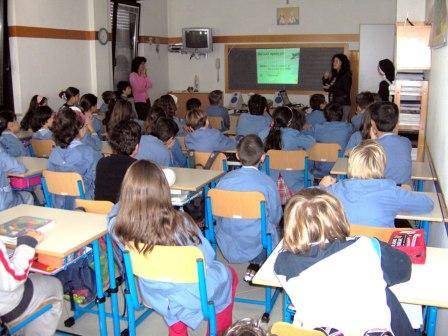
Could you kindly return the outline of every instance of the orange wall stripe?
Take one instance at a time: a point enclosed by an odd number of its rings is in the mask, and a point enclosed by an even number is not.
[[[73,30],[67,29],[60,29],[39,27],[19,26],[9,26],[9,37],[18,37],[41,38],[61,39],[78,40],[96,40],[96,31]]]

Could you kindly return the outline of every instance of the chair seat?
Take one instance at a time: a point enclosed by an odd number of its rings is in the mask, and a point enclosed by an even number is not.
[[[18,325],[45,307],[45,306],[57,303],[59,301],[55,299],[49,299],[49,300],[42,302],[34,311],[29,314],[25,315],[20,318],[15,320],[12,322],[7,324],[10,329]]]

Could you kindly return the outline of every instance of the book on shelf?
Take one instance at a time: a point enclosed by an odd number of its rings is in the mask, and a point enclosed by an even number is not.
[[[54,221],[50,219],[47,219],[29,216],[21,216],[0,225],[0,240],[6,244],[16,244],[18,237],[25,235],[27,231],[32,230],[36,230],[42,232],[44,232],[49,229],[54,225]]]

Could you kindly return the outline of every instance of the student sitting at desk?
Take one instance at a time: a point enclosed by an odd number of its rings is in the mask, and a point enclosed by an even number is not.
[[[235,148],[237,144],[235,140],[226,136],[216,129],[209,128],[209,122],[205,113],[201,110],[193,110],[188,112],[187,117],[187,126],[191,127],[194,131],[192,133],[188,133],[185,138],[185,145],[190,150],[204,152],[209,152],[222,151]]]
[[[325,96],[322,94],[313,94],[310,98],[309,102],[311,110],[311,112],[310,113],[306,115],[306,124],[310,125],[312,127],[316,126],[315,125],[324,123],[326,120],[323,111],[326,105]]]
[[[230,117],[227,109],[223,105],[223,92],[220,90],[215,90],[210,93],[208,97],[210,105],[206,111],[206,116],[221,117],[223,122],[221,131],[225,131],[229,129],[230,125]]]
[[[371,112],[374,107],[374,104],[370,104],[364,111],[363,119],[363,123],[360,129],[352,134],[347,144],[345,152],[345,156],[348,156],[351,150],[355,147],[359,145],[362,141],[370,139],[376,135],[372,134],[371,119]]]
[[[125,174],[130,165],[134,162],[139,148],[139,144],[141,136],[141,128],[137,122],[131,120],[120,123],[112,130],[108,141],[114,153],[109,156],[104,157],[100,159],[96,167],[95,190],[95,200],[105,200],[114,203],[118,201],[119,194],[122,182]]]
[[[393,180],[384,179],[384,175],[386,164],[386,154],[382,147],[374,140],[366,140],[360,145],[354,148],[351,152],[348,161],[348,175],[349,179],[338,182],[333,178],[328,176],[321,180],[321,186],[326,187],[326,190],[336,196],[342,204],[350,223],[369,226],[394,228],[394,219],[400,212],[419,213],[425,213],[430,212],[433,208],[433,202],[425,193],[411,192],[397,186]]]
[[[103,132],[103,125],[101,120],[97,118],[97,114],[98,108],[97,110],[98,98],[94,94],[88,93],[82,96],[80,100],[80,107],[85,115],[87,120],[91,119],[92,131],[91,133],[95,133],[100,136]]]
[[[49,100],[45,97],[40,95],[35,95],[31,98],[30,102],[29,107],[26,113],[22,119],[20,123],[20,128],[24,131],[28,131],[31,129],[30,122],[34,113],[38,107],[42,106],[46,106]]]
[[[267,101],[265,97],[258,94],[254,94],[249,98],[248,105],[249,113],[243,113],[239,115],[236,131],[236,135],[243,136],[251,134],[257,134],[263,130],[268,128],[272,120],[270,116],[266,114],[267,110]]]
[[[17,205],[24,204],[33,204],[34,202],[33,196],[29,192],[25,191],[18,191],[12,190],[7,174],[12,173],[24,173],[27,171],[26,167],[15,158],[11,156],[5,152],[2,146],[0,146],[0,211],[10,208]]]
[[[45,105],[46,106],[39,106],[32,115],[29,123],[32,130],[34,132],[32,136],[33,139],[44,140],[50,140],[54,137],[50,129],[52,125],[54,115],[54,111],[50,107]]]
[[[364,117],[365,111],[369,105],[373,103],[374,101],[374,97],[372,93],[368,91],[367,91],[359,93],[356,97],[356,102],[357,108],[356,115],[352,117],[351,122],[353,126],[355,131],[359,131],[364,122]]]
[[[14,157],[25,156],[29,156],[29,153],[21,141],[16,134],[20,131],[20,126],[17,120],[16,116],[14,112],[10,110],[2,110],[0,113],[0,143],[8,154]]]
[[[51,301],[53,307],[45,313],[26,325],[19,333],[20,335],[31,336],[49,336],[54,335],[62,312],[63,292],[60,281],[55,277],[42,275],[34,273],[30,273],[30,267],[35,256],[35,248],[37,244],[43,240],[42,234],[36,231],[28,231],[25,235],[18,238],[17,245],[11,258],[9,256],[5,245],[0,241],[0,315],[2,322],[8,324],[20,321],[34,313],[39,309],[42,304]]]
[[[278,225],[282,215],[282,209],[276,183],[268,176],[265,173],[258,170],[258,165],[263,161],[265,156],[263,143],[259,137],[255,135],[247,135],[238,143],[237,150],[237,158],[242,162],[242,168],[231,171],[221,178],[216,188],[224,190],[241,191],[257,191],[263,194],[266,202],[267,230],[272,236],[272,245],[276,246],[278,239]],[[253,220],[222,218],[218,218],[216,226],[216,237],[219,248],[226,259],[231,263],[240,263],[251,262],[246,272],[245,281],[251,281],[260,266],[265,260],[267,256],[261,245],[261,222],[257,219]]]
[[[376,328],[392,331],[397,336],[413,336],[417,335],[397,298],[390,289],[392,285],[408,281],[412,271],[409,257],[403,253],[376,239],[367,237],[349,238],[350,228],[342,206],[336,198],[322,190],[313,188],[302,190],[291,198],[285,209],[284,245],[275,262],[274,272],[297,310],[293,321],[296,326],[311,329],[322,327],[332,327],[347,335],[363,335],[366,331]]]

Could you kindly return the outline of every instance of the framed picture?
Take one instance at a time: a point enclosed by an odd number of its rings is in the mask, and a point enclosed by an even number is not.
[[[277,8],[277,25],[298,25],[299,23],[299,7],[284,7],[280,8]]]
[[[447,23],[447,11],[446,0],[433,0],[433,5],[432,16],[430,17],[432,25],[430,43],[431,48],[439,48],[445,46],[447,43],[447,32],[448,28]]]

